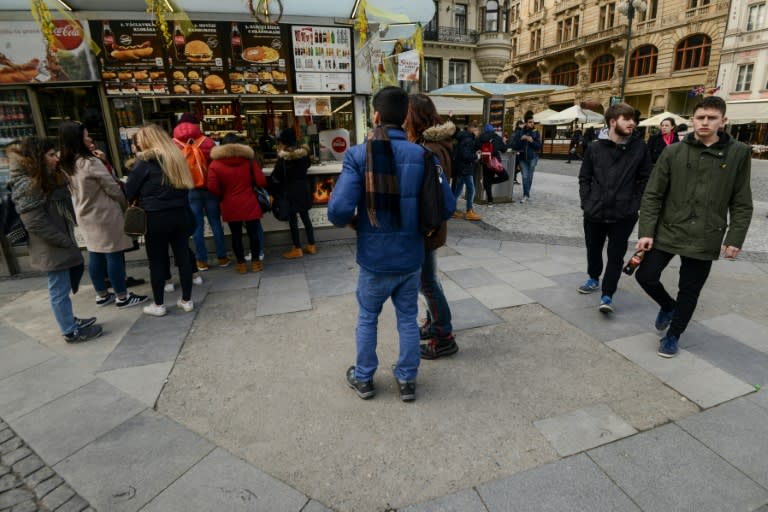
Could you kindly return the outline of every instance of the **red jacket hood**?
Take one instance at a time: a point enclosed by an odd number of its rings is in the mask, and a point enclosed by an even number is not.
[[[202,135],[204,135],[200,129],[200,125],[194,123],[184,122],[178,124],[173,131],[173,137],[185,144],[190,139],[196,139]],[[210,153],[212,148],[216,146],[215,142],[206,136],[206,140],[201,144],[200,148],[206,157],[209,164],[211,160]]]

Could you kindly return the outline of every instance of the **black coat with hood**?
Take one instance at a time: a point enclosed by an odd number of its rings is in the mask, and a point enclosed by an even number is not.
[[[453,176],[468,176],[474,174],[475,163],[477,160],[477,155],[475,147],[475,137],[473,133],[467,129],[457,132],[454,136],[456,142],[454,147]]]
[[[272,173],[272,181],[278,192],[286,195],[289,204],[288,213],[299,213],[309,210],[312,205],[312,193],[307,176],[307,172],[311,165],[308,146],[303,145],[299,147],[289,146],[284,147],[278,151],[278,158]]]
[[[579,189],[582,209],[586,220],[596,222],[612,222],[637,218],[644,189],[650,175],[652,165],[648,148],[641,138],[633,134],[622,143],[616,143],[609,138],[606,130],[590,145],[584,156],[579,175]]]
[[[452,153],[454,140],[453,136],[456,130],[455,125],[450,120],[446,122],[426,129],[422,134],[419,142],[435,154],[440,162],[446,177],[450,180],[453,175],[453,168]],[[444,245],[446,241],[447,233],[447,223],[443,222],[440,228],[435,235],[429,238],[425,238],[425,249],[430,250],[434,250]]]

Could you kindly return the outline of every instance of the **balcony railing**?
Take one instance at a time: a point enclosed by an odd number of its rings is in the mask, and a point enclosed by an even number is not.
[[[620,25],[608,29],[583,36],[559,43],[537,50],[526,53],[523,53],[512,59],[513,64],[537,59],[546,55],[550,55],[572,50],[573,48],[587,46],[605,40],[614,39],[626,33],[626,25]]]
[[[457,43],[473,44],[477,42],[479,34],[477,31],[471,30],[465,30],[452,27],[439,27],[435,30],[428,27],[423,31],[423,37],[424,41],[433,41]]]

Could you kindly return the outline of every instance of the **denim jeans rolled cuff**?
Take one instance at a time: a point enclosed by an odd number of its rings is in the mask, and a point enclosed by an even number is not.
[[[441,340],[448,339],[452,336],[452,319],[450,309],[437,274],[437,250],[426,251],[421,273],[421,291],[426,301],[430,333],[435,337]]]
[[[62,335],[70,334],[75,330],[76,324],[70,297],[71,285],[70,273],[68,269],[65,270],[48,272],[48,285],[49,297],[51,308]]]
[[[205,226],[205,218],[207,217],[213,236],[216,252],[218,258],[224,258],[227,254],[218,198],[210,192],[206,190],[195,189],[189,192],[189,202],[195,221],[195,229],[193,235],[195,250],[195,255],[198,261],[208,262],[208,252],[205,240],[204,230]]]
[[[89,251],[89,261],[88,270],[90,278],[96,292],[100,295],[106,293],[107,287],[104,281],[108,276],[113,289],[118,296],[123,296],[127,293],[125,261],[125,256],[123,251],[111,253],[98,253]]]
[[[456,189],[454,193],[455,198],[458,199],[461,195],[463,189],[466,185],[466,210],[473,210],[473,200],[475,192],[474,179],[472,175],[458,175],[455,181],[456,185]]]
[[[377,331],[378,319],[385,301],[391,298],[396,314],[400,353],[394,372],[397,379],[410,381],[415,380],[420,362],[420,342],[417,321],[420,271],[403,274],[376,274],[360,267],[356,294],[359,308],[356,332],[356,361],[355,378],[364,381],[371,381],[378,367],[377,346]]]

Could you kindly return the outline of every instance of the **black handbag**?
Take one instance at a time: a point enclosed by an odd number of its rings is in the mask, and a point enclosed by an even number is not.
[[[146,234],[147,226],[147,218],[146,211],[135,203],[129,206],[124,215],[124,233],[130,236],[138,236]]]
[[[250,175],[252,188],[257,198],[262,214],[269,212],[272,208],[272,198],[267,190],[257,185],[255,180],[253,176],[253,160],[251,160],[250,165]]]

